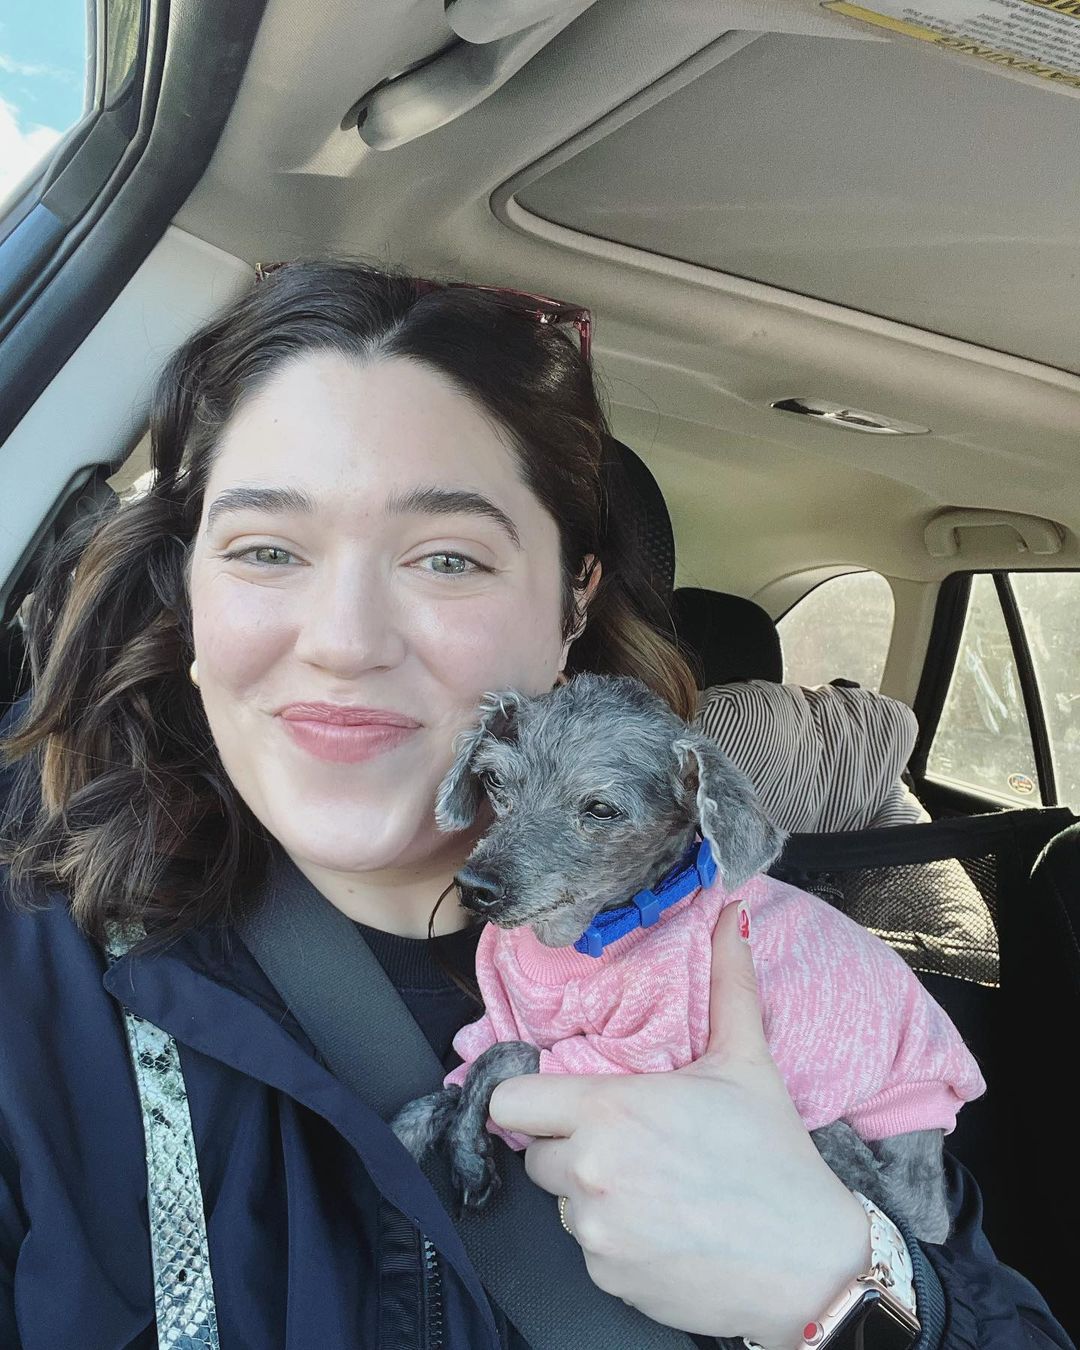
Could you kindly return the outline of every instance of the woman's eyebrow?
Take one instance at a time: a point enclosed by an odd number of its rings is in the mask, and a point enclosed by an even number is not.
[[[516,548],[520,548],[520,538],[516,527],[508,515],[482,494],[471,490],[427,486],[389,495],[385,509],[388,514],[416,513],[442,515],[464,514],[481,516],[494,520],[506,533]],[[313,514],[316,509],[314,500],[301,489],[288,487],[239,486],[223,490],[210,506],[207,516],[207,529],[221,516],[229,512],[252,510],[280,514]]]
[[[414,488],[404,493],[391,495],[387,500],[386,507],[387,514],[416,513],[446,515],[466,514],[486,517],[495,521],[507,534],[515,547],[520,548],[520,538],[514,523],[507,514],[482,494],[471,490],[442,488],[435,486]]]
[[[207,516],[207,529],[211,527],[218,517],[229,512],[255,510],[273,513],[312,514],[316,507],[311,497],[300,489],[283,487],[240,486],[223,490],[210,506]]]

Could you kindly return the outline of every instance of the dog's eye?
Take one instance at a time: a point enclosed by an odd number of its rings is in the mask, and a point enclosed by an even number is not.
[[[602,820],[611,820],[616,818],[621,814],[618,809],[605,802],[598,800],[588,802],[585,808],[585,814],[591,817]]]

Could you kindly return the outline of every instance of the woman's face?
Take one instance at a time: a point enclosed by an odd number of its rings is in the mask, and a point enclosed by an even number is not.
[[[229,423],[210,473],[192,561],[191,595],[199,684],[210,726],[227,772],[253,813],[299,863],[336,872],[407,871],[453,853],[454,842],[438,832],[432,815],[436,788],[451,764],[454,735],[469,723],[482,693],[510,685],[534,694],[550,688],[566,656],[561,634],[560,549],[557,525],[520,478],[506,440],[470,401],[428,368],[401,358],[365,364],[335,353],[307,355],[278,370]]]

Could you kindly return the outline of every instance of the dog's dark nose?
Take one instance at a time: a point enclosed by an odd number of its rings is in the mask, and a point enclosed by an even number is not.
[[[467,867],[459,872],[455,878],[463,907],[479,915],[489,915],[500,907],[505,901],[505,893],[500,881]]]

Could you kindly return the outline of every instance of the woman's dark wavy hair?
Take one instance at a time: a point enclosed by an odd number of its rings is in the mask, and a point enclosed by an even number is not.
[[[211,464],[226,422],[282,363],[306,353],[331,350],[365,361],[406,356],[441,374],[508,433],[522,477],[558,524],[561,542],[564,635],[577,627],[574,586],[589,554],[603,565],[584,631],[571,648],[568,670],[633,675],[643,680],[685,718],[693,715],[694,677],[664,630],[671,627],[635,542],[607,499],[614,454],[589,367],[566,332],[522,316],[524,301],[468,288],[424,289],[407,277],[350,261],[303,261],[280,267],[176,351],[157,381],[150,418],[152,487],[67,535],[54,550],[30,601],[26,627],[33,693],[27,713],[1,749],[18,764],[0,839],[15,901],[32,905],[44,886],[66,893],[78,924],[100,941],[108,924],[139,920],[165,940],[205,921],[229,923],[256,889],[268,858],[270,841],[229,780],[217,753],[200,700],[186,673],[193,655],[187,571]]]

